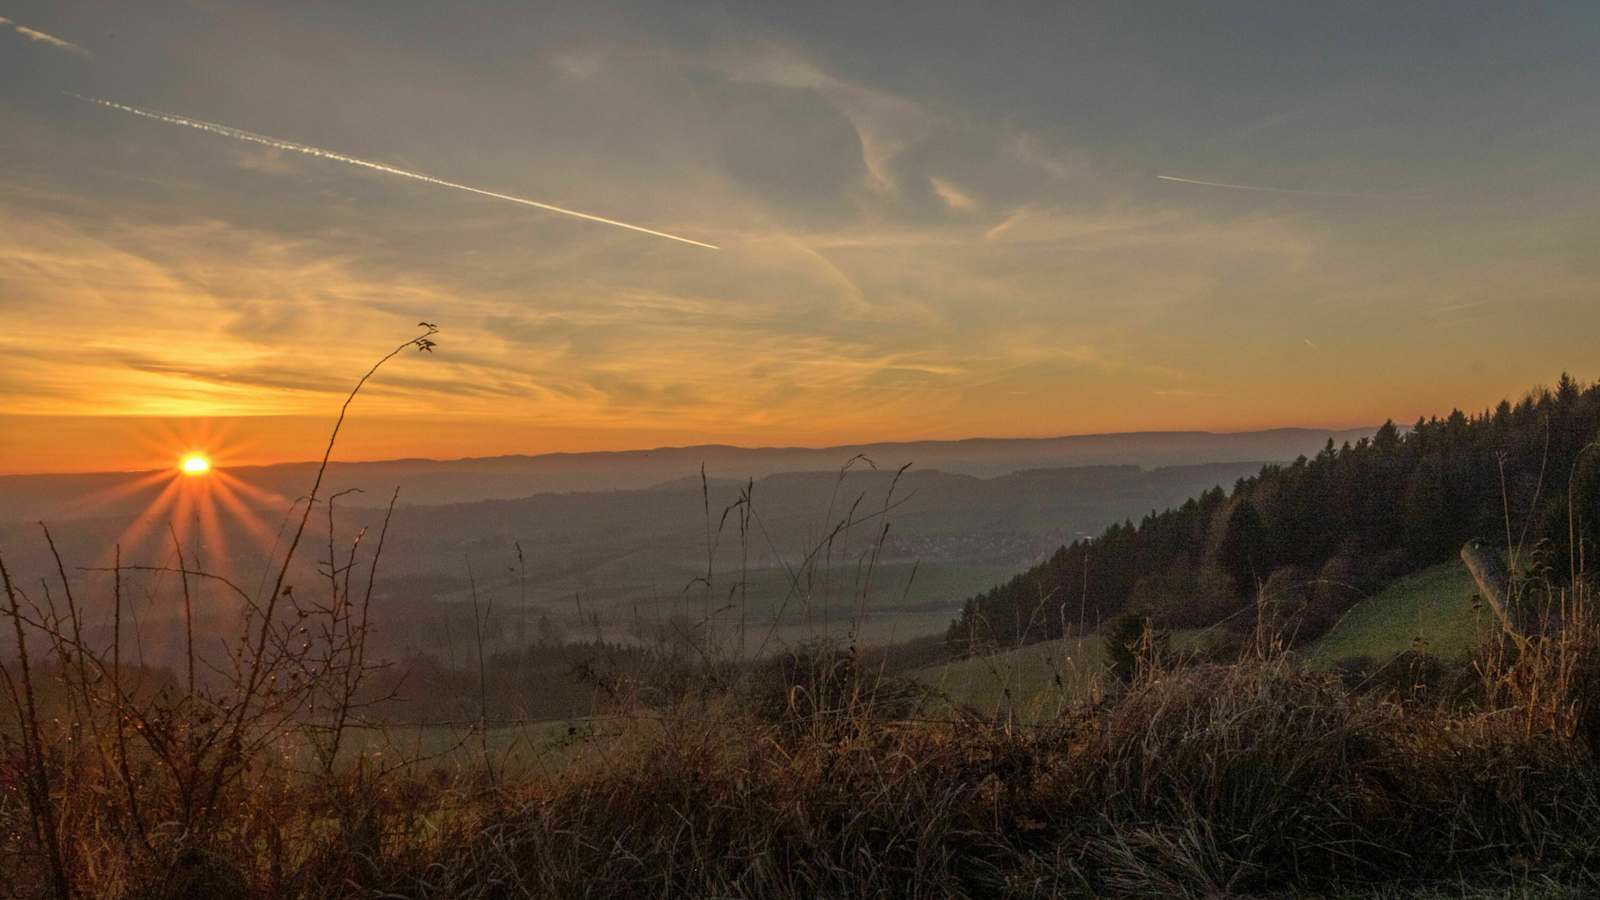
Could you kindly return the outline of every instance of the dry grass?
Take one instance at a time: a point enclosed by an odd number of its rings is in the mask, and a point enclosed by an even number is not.
[[[1600,855],[1600,771],[1594,749],[1597,644],[1586,616],[1517,657],[1491,649],[1480,663],[1482,698],[1471,705],[1402,703],[1382,692],[1352,690],[1273,652],[1252,651],[1235,663],[1146,666],[1125,690],[1041,728],[917,720],[904,695],[850,669],[848,655],[766,667],[730,691],[621,716],[622,736],[594,746],[554,774],[498,773],[469,759],[384,772],[363,755],[333,774],[293,772],[265,751],[227,791],[203,830],[178,831],[164,823],[179,801],[163,781],[138,776],[146,761],[131,758],[138,805],[152,825],[139,834],[120,769],[69,756],[59,734],[46,737],[51,804],[72,894],[85,896],[746,897],[1220,896],[1449,890],[1464,883],[1544,896],[1591,885]],[[18,762],[11,762],[0,793],[13,891],[47,897],[52,885],[47,851],[29,825]]]

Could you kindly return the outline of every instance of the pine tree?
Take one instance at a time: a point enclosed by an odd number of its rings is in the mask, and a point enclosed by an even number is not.
[[[1237,503],[1227,521],[1226,530],[1219,552],[1219,563],[1232,578],[1238,595],[1247,597],[1253,595],[1257,582],[1269,574],[1273,566],[1270,538],[1266,525],[1253,503],[1245,499]]]
[[[1387,455],[1393,453],[1400,441],[1399,432],[1392,419],[1385,421],[1374,436],[1372,442],[1375,449],[1381,453]]]
[[[1449,520],[1446,489],[1441,466],[1433,457],[1424,459],[1408,479],[1403,504],[1403,540],[1408,554],[1415,563],[1425,565],[1445,559],[1456,544]]]

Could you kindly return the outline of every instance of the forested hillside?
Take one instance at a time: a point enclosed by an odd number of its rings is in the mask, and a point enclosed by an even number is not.
[[[1166,627],[1205,626],[1231,616],[1248,619],[1259,595],[1294,617],[1297,637],[1309,637],[1329,627],[1346,608],[1390,578],[1451,558],[1468,539],[1525,549],[1524,559],[1563,580],[1600,558],[1600,473],[1600,384],[1582,385],[1564,373],[1555,389],[1538,388],[1523,398],[1471,416],[1457,409],[1444,418],[1421,419],[1407,431],[1388,421],[1370,440],[1327,446],[1313,458],[1264,467],[1258,475],[1238,481],[1231,493],[1217,487],[1172,509],[1109,527],[1102,535],[1059,548],[1049,560],[985,593],[969,599],[948,633],[951,641],[1021,643],[1079,633],[1118,613],[1142,612]]]

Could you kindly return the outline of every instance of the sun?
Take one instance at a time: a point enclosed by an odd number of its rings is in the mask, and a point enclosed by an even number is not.
[[[122,498],[137,498],[145,510],[130,521],[112,544],[125,554],[147,552],[166,543],[168,536],[186,547],[194,560],[205,547],[208,561],[220,565],[229,558],[228,545],[232,537],[244,537],[265,552],[276,540],[262,513],[291,506],[290,501],[276,492],[251,483],[232,465],[239,457],[239,445],[226,433],[213,430],[212,422],[184,423],[183,430],[152,435],[147,458],[155,466],[96,492],[94,497],[109,502]],[[149,542],[157,528],[162,532],[154,545]]]
[[[199,476],[207,474],[211,469],[210,459],[204,454],[199,452],[191,452],[182,457],[179,464],[179,468],[187,476]]]

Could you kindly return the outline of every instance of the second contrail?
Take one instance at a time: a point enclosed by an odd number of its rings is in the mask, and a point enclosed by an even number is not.
[[[1283,194],[1336,197],[1361,198],[1379,197],[1383,195],[1365,193],[1285,188],[1220,182],[1157,174],[1155,178],[1166,181],[1209,187],[1243,191]]]
[[[257,144],[339,162],[380,172],[522,205],[709,249],[718,250],[719,246],[689,238],[526,198],[482,189],[316,147],[270,137],[227,126],[186,117],[146,110],[113,101],[74,94],[69,95],[80,100],[145,118],[199,130]]]

